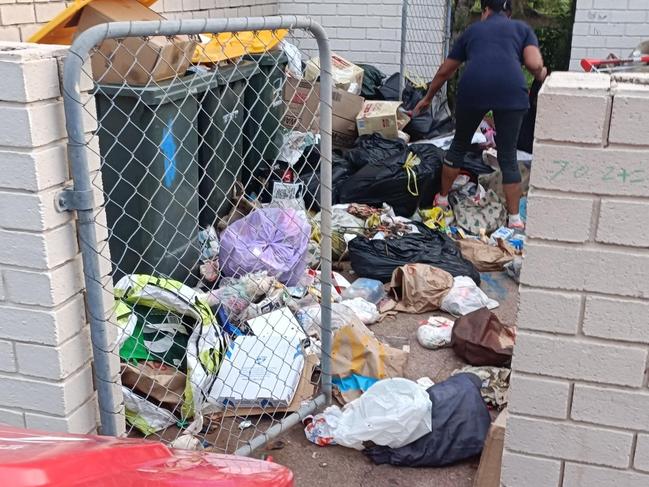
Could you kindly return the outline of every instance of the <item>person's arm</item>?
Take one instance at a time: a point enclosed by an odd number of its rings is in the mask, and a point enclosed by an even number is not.
[[[413,111],[415,116],[426,109],[430,106],[435,96],[445,83],[450,79],[451,79],[462,63],[456,59],[447,58],[437,71],[430,85],[426,95],[417,105]]]
[[[523,51],[523,58],[525,67],[529,70],[536,80],[543,82],[547,75],[547,69],[544,65],[543,58],[539,48],[533,45],[527,45]]]

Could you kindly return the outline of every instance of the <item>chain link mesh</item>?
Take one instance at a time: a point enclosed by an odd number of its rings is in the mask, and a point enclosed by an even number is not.
[[[321,349],[321,325],[303,309],[319,309],[318,296],[329,277],[322,275],[319,235],[320,179],[319,89],[313,85],[298,109],[287,115],[291,66],[302,66],[280,46],[289,41],[299,49],[306,31],[272,30],[193,36],[131,37],[105,41],[90,51],[91,63],[83,64],[81,85],[92,83],[92,96],[80,98],[85,114],[85,128],[95,128],[84,140],[89,160],[97,162],[89,173],[98,204],[93,213],[105,316],[90,306],[89,313],[99,319],[111,345],[96,352],[110,355],[111,380],[118,407],[111,412],[124,420],[126,435],[147,437],[190,448],[204,447],[219,452],[235,452],[320,394],[322,360],[328,359],[331,350]]]
[[[429,82],[436,70],[443,61],[447,52],[447,44],[450,32],[449,10],[450,6],[448,0],[404,0],[402,14],[402,72],[405,76],[418,81]]]

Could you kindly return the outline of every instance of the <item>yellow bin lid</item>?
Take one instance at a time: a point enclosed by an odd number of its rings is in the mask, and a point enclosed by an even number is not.
[[[81,10],[94,0],[76,0],[75,2],[60,13],[52,20],[29,38],[28,42],[44,44],[50,44],[71,45],[76,32]],[[154,4],[158,0],[137,0],[142,4],[148,7]]]

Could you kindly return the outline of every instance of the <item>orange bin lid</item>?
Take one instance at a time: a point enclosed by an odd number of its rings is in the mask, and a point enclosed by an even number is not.
[[[76,0],[75,2],[60,13],[52,20],[29,38],[28,42],[44,44],[50,44],[71,45],[76,32],[81,10],[94,0]],[[138,0],[138,2],[148,7],[154,4],[158,0]]]

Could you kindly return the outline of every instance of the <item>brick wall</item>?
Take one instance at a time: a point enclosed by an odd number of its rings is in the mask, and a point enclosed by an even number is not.
[[[610,52],[622,57],[628,56],[639,43],[649,39],[649,0],[577,0],[577,8],[574,26],[570,69],[580,71],[580,60],[587,57],[596,58],[606,58]]]
[[[502,481],[505,487],[569,487],[618,486],[632,487],[649,485],[649,397],[647,366],[649,355],[649,218],[649,138],[649,74],[614,78],[604,75],[577,73],[556,73],[548,80],[539,97],[534,166],[532,170],[528,229],[529,237],[528,254],[522,271],[518,335],[513,364],[512,391]]]
[[[58,47],[0,42],[0,75],[3,85],[0,95],[0,120],[4,121],[0,135],[0,387],[0,422],[40,429],[86,433],[96,429],[96,411],[90,362],[91,357],[82,290],[83,285],[74,214],[57,212],[55,204],[56,195],[68,182],[64,117],[59,80],[65,50]],[[88,102],[91,111],[95,104]]]
[[[260,16],[273,15],[277,13],[277,0],[159,0],[151,7],[169,19],[186,18]],[[44,24],[48,22],[73,2],[38,0],[1,0],[0,5],[0,41],[21,41],[25,42]]]
[[[351,61],[358,63],[369,63],[377,66],[389,75],[399,70],[401,38],[401,18],[402,0],[362,0],[350,3],[342,0],[324,0],[317,2],[310,0],[279,0],[279,14],[309,16],[322,24],[330,39],[332,50]],[[415,67],[418,74],[431,78],[439,64],[441,57],[446,7],[446,0],[418,0],[411,3],[412,15],[419,19],[411,24],[413,32],[408,37],[411,43],[409,61],[411,68]],[[307,55],[316,55],[315,43],[308,39],[300,40],[300,47]],[[428,52],[434,52],[436,56],[430,56]]]

